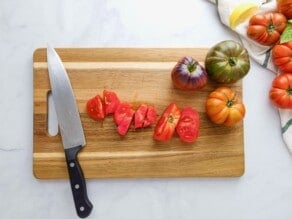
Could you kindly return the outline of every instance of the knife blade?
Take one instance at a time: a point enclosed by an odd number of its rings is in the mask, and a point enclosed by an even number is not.
[[[57,116],[58,123],[64,149],[73,197],[77,214],[81,218],[87,217],[91,212],[93,206],[88,198],[85,179],[77,157],[78,153],[86,143],[82,125],[71,83],[65,68],[59,56],[53,47],[49,46],[47,48],[47,59],[49,76],[51,88],[51,92]]]

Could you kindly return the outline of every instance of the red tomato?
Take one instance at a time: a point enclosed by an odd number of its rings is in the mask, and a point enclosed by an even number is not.
[[[112,91],[106,90],[104,90],[103,93],[104,101],[105,115],[111,114],[114,113],[120,103],[120,101],[116,93]]]
[[[272,52],[274,64],[283,72],[292,72],[292,41],[289,41],[289,42],[281,44],[274,46]]]
[[[134,120],[134,127],[137,128],[144,128],[150,126],[156,122],[157,114],[156,108],[153,106],[148,105],[144,104],[141,104],[138,108],[135,113]]]
[[[292,19],[292,0],[277,0],[277,3],[278,11],[286,16],[287,19]]]
[[[156,125],[153,136],[155,140],[160,141],[166,141],[170,140],[173,135],[175,131],[175,128],[177,124],[180,117],[180,111],[178,107],[175,103],[172,103],[168,105],[159,119]]]
[[[100,95],[96,95],[96,96],[88,100],[86,105],[86,109],[89,116],[90,117],[93,119],[98,120],[104,119],[105,116],[103,103],[102,99]]]
[[[280,13],[270,12],[271,13],[262,14],[258,14],[251,17],[247,30],[247,34],[250,38],[263,45],[269,46],[274,44],[279,41],[281,33],[283,32],[287,24],[287,20],[284,15]]]
[[[142,128],[143,126],[144,121],[146,116],[147,110],[148,108],[146,104],[141,104],[136,111],[134,117],[134,127],[137,128]]]
[[[191,143],[192,142],[193,142],[198,138],[200,122],[199,117],[199,115],[197,111],[190,107],[186,107],[181,111],[181,115],[180,118],[176,127],[176,131],[182,141]]]
[[[271,100],[274,105],[280,108],[284,108],[291,109],[292,107],[292,74],[286,73],[281,73],[280,75],[276,76],[272,83],[272,87],[271,87],[269,95]]]
[[[132,122],[133,117],[135,112],[133,109],[129,109],[131,110],[127,111],[125,115],[122,120],[117,127],[117,132],[121,135],[123,136],[126,135]]]
[[[147,109],[147,111],[146,116],[144,120],[143,127],[147,127],[150,126],[156,122],[157,116],[157,111],[155,107],[154,106],[150,106],[150,104]]]
[[[129,103],[123,102],[125,103],[120,103],[116,110],[114,114],[114,119],[115,123],[117,126],[117,130],[120,135],[126,135],[128,131],[132,121],[135,111],[134,111]]]

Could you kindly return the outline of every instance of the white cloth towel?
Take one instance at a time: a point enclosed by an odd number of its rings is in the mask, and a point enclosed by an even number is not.
[[[259,44],[248,38],[246,32],[249,21],[249,19],[248,19],[233,29],[239,36],[245,48],[248,50],[250,57],[264,67],[272,71],[276,76],[277,72],[277,69],[273,63],[271,56],[271,46],[263,46]],[[241,3],[244,2],[256,3],[259,7],[258,13],[273,12],[277,10],[276,0],[269,0],[265,1],[261,0],[236,0],[238,1],[230,0],[207,0],[213,3],[217,6],[219,16],[222,23],[230,28],[229,21],[229,17],[235,7]],[[279,113],[281,124],[281,130],[284,142],[285,142],[291,154],[292,152],[292,110],[288,109],[279,109]]]

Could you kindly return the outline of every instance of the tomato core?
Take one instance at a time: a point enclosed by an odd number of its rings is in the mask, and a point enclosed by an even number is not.
[[[174,118],[171,114],[168,118],[168,120],[171,124],[172,123],[174,122]]]
[[[276,28],[277,28],[274,24],[272,20],[272,18],[270,18],[270,21],[268,27],[267,25],[267,30],[270,35]]]
[[[233,106],[234,102],[233,100],[228,100],[226,104],[226,106],[230,108],[231,107]]]
[[[192,63],[187,66],[189,72],[191,73],[195,71],[197,67],[196,63]]]
[[[289,96],[292,96],[292,88],[290,87],[286,90]]]
[[[229,65],[231,66],[235,66],[237,61],[236,57],[229,57],[228,60]]]

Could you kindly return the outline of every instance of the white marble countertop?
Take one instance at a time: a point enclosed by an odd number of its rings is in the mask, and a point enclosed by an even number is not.
[[[77,218],[68,180],[38,180],[33,177],[32,170],[33,127],[32,122],[33,117],[32,54],[37,47],[45,47],[48,41],[57,47],[209,47],[222,40],[229,39],[239,40],[236,35],[220,23],[214,5],[205,0],[182,0],[178,1],[156,0],[87,0],[83,1],[71,0],[57,1],[17,0],[13,1],[0,1],[0,107],[0,219],[20,218],[24,219],[53,218]],[[243,80],[243,97],[247,110],[244,123],[245,159],[245,174],[238,178],[196,178],[148,179],[119,179],[87,180],[87,189],[94,208],[89,218],[114,219],[126,218],[179,219],[200,218],[209,219],[244,218],[285,219],[292,218],[292,158],[281,137],[279,116],[277,110],[270,103],[268,97],[269,88],[274,75],[253,61],[250,72]]]

